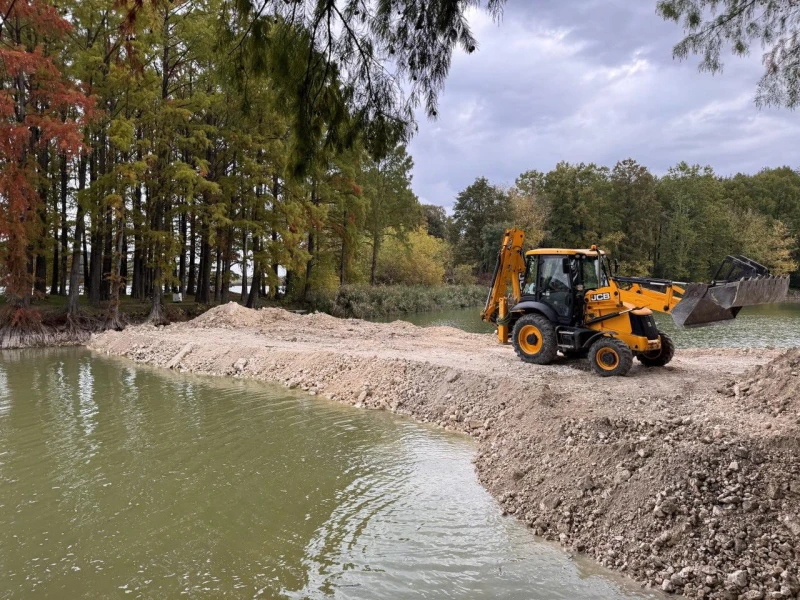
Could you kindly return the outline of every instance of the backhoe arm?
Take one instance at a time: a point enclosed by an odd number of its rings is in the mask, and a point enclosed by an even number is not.
[[[498,327],[498,337],[502,343],[506,343],[508,336],[508,306],[507,293],[510,282],[512,290],[511,296],[516,303],[521,298],[520,276],[525,270],[525,263],[523,255],[523,246],[526,235],[520,230],[511,228],[505,231],[492,279],[489,293],[482,315],[484,321],[496,323]]]

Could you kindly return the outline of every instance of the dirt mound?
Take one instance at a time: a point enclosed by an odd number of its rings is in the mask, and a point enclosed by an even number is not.
[[[281,309],[267,308],[256,310],[249,309],[234,302],[215,307],[183,325],[184,327],[205,328],[228,328],[257,329],[275,323],[286,323],[297,318],[297,315]]]
[[[800,347],[788,351],[767,363],[756,367],[728,383],[728,394],[742,401],[747,408],[777,416],[784,416],[800,418]]]
[[[702,349],[680,351],[670,365],[659,370],[636,364],[628,377],[601,379],[585,369],[585,361],[558,360],[551,366],[533,366],[518,361],[511,348],[497,344],[492,334],[471,334],[447,327],[420,328],[404,322],[374,323],[319,314],[299,315],[277,309],[249,310],[234,304],[215,308],[195,320],[160,329],[144,326],[94,337],[89,347],[145,363],[183,371],[269,380],[355,406],[395,412],[475,437],[479,444],[475,463],[480,479],[507,511],[526,522],[540,535],[586,553],[648,585],[696,598],[797,598],[800,591],[800,429],[795,418],[785,418],[796,399],[798,351]],[[758,410],[742,410],[743,405],[761,406],[762,398],[779,398],[780,418],[767,418]]]

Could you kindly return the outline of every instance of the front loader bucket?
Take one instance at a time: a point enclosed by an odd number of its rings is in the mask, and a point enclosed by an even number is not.
[[[723,283],[709,287],[708,292],[715,302],[724,308],[732,308],[774,303],[784,301],[787,297],[789,286],[789,277],[782,277],[768,276]]]
[[[786,299],[789,286],[789,277],[764,276],[709,284],[691,283],[687,285],[681,300],[672,311],[673,320],[679,327],[689,327],[700,326],[722,321],[734,319],[742,307],[780,302]]]

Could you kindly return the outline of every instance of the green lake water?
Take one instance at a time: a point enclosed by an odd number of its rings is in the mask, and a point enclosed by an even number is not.
[[[744,308],[734,320],[707,326],[694,328],[677,328],[669,315],[655,313],[655,317],[660,329],[669,334],[680,348],[698,347],[800,347],[800,303],[784,303],[780,304]],[[452,326],[466,331],[478,333],[490,333],[494,331],[494,326],[480,321],[480,308],[466,309],[423,313],[380,319],[384,321],[404,320],[420,326]]]
[[[291,598],[416,599],[420,598],[607,599],[642,597],[638,588],[582,560],[570,560],[559,548],[536,539],[520,522],[501,516],[497,505],[478,482],[471,463],[475,445],[468,439],[422,426],[390,414],[360,410],[257,382],[189,376],[139,366],[79,349],[2,351],[0,361],[0,598]]]

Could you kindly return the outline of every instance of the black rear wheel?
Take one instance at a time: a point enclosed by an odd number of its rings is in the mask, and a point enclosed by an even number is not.
[[[512,341],[515,352],[523,361],[535,364],[550,364],[555,358],[558,350],[554,324],[542,314],[526,314],[516,321],[512,335]]]
[[[633,363],[633,352],[625,343],[618,339],[610,337],[602,337],[594,342],[590,348],[588,358],[591,366],[595,373],[603,377],[614,376],[623,376],[627,374],[631,368]]]
[[[653,351],[641,353],[637,355],[638,360],[645,366],[650,367],[662,367],[669,363],[674,356],[675,350],[674,344],[669,336],[663,332],[659,332],[661,343],[661,348]]]

